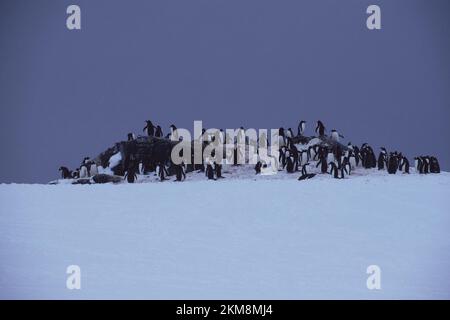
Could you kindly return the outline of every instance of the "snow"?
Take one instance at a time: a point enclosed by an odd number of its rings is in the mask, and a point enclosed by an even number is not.
[[[230,166],[224,174],[227,178],[217,181],[207,181],[202,173],[189,174],[186,182],[157,182],[154,176],[140,177],[141,184],[65,185],[0,185],[0,298],[39,298],[77,299],[122,298],[175,299],[307,299],[311,298],[368,299],[450,299],[450,293],[450,174],[403,174],[391,175],[375,170],[358,169],[350,178],[339,180],[323,174],[306,181],[297,181],[299,174],[280,173],[272,176],[255,176],[253,170]],[[81,269],[81,290],[67,290],[66,284],[68,265],[79,265]],[[366,268],[377,264],[381,269],[381,290],[368,290]]]

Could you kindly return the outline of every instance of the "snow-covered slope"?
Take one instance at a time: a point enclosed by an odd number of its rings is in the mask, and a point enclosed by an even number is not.
[[[254,176],[250,170],[247,179],[236,179],[231,176],[219,181],[206,181],[201,174],[189,176],[186,182],[145,183],[112,185],[0,185],[0,298],[137,298],[206,299],[223,298],[246,299],[355,298],[450,298],[450,174],[426,175],[388,175],[375,170],[353,175],[350,179],[336,180],[324,175],[305,182],[284,174],[268,177]],[[81,290],[67,290],[66,285],[66,268],[70,265],[79,265],[81,269]],[[381,269],[381,290],[368,290],[366,286],[366,267],[377,264]]]

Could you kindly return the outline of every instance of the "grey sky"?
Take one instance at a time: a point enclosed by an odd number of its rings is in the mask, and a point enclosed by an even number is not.
[[[336,0],[220,0],[107,0],[86,1],[40,0],[1,0],[0,5],[0,132],[2,148],[0,182],[47,182],[57,177],[59,165],[78,166],[83,156],[94,156],[131,132],[140,133],[147,118],[162,126],[166,134],[170,123],[192,130],[193,120],[203,120],[205,127],[230,128],[242,126],[257,128],[296,127],[299,119],[310,121],[306,132],[312,134],[314,121],[321,118],[329,130],[335,128],[355,144],[368,142],[377,150],[381,146],[402,151],[412,160],[415,155],[432,154],[438,156],[444,170],[450,169],[449,127],[450,111],[450,0],[398,0],[394,1]],[[67,31],[65,24],[68,4],[79,4],[82,11],[82,31]],[[379,4],[382,11],[382,31],[369,31],[365,25],[368,4]]]

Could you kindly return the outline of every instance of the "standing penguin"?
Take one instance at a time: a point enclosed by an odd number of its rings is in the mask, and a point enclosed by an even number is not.
[[[321,121],[319,120],[318,119],[317,124],[315,131],[319,136],[324,136],[325,132],[325,127]]]
[[[87,178],[89,176],[87,166],[84,164],[80,167],[79,172],[79,178]]]
[[[345,137],[341,135],[336,131],[338,130],[333,129],[331,132],[331,136],[332,140],[337,141],[335,142],[339,142],[340,137],[341,138],[343,138]]]
[[[209,181],[210,180],[215,180],[214,175],[214,170],[211,162],[209,161],[208,160],[206,167],[205,173]]]
[[[156,172],[159,177],[161,182],[165,180],[168,180],[164,177],[169,174],[168,173],[166,168],[163,162],[161,161],[157,164],[156,168]]]
[[[410,165],[408,159],[404,156],[403,155],[400,161],[399,170],[404,172],[405,173],[409,174],[410,173],[409,170]]]
[[[280,148],[279,153],[279,158],[278,160],[281,165],[282,169],[283,167],[283,170],[286,165],[286,146],[285,148],[284,146]]]
[[[177,127],[173,124],[171,124],[170,127],[170,136],[169,136],[172,141],[179,141],[179,136],[177,131]],[[202,131],[202,135],[203,135],[205,131],[203,128]]]
[[[98,168],[97,166],[93,161],[90,165],[90,171],[89,169],[90,176],[94,176],[98,174]]]
[[[341,170],[342,177],[339,177],[339,171],[340,171],[337,166],[335,162],[330,162],[328,165],[331,167],[330,172],[331,176],[332,174],[334,178],[337,179],[343,178],[343,171]]]
[[[350,158],[348,157],[344,157],[344,160],[342,162],[342,166],[341,168],[345,171],[347,175],[350,175],[351,173],[352,165],[351,167]]]
[[[162,128],[158,125],[156,126],[155,137],[159,137],[159,138],[163,137],[163,135]]]
[[[289,151],[286,151],[286,169],[288,173],[293,173],[295,165],[294,158]]]
[[[429,164],[430,166],[429,156],[424,156],[426,157],[422,157],[423,167],[423,172],[424,174],[428,174],[429,172]]]
[[[128,133],[127,138],[128,141],[132,141],[135,140],[135,135],[132,133]]]
[[[72,174],[68,168],[63,166],[62,165],[59,169],[60,172],[61,170],[61,178],[64,179],[68,179],[72,178]]]
[[[390,174],[394,174],[397,172],[398,166],[398,160],[397,156],[393,153],[391,152],[389,156],[388,163],[388,173]]]
[[[146,125],[143,129],[143,131],[147,130],[147,134],[148,136],[152,136],[153,138],[154,134],[154,131],[155,127],[150,120],[146,120]]]
[[[430,172],[433,173],[440,173],[440,166],[437,158],[433,156],[431,156],[430,159]]]
[[[422,157],[416,157],[414,158],[415,162],[415,165],[416,173],[418,173],[422,174],[423,172],[423,162],[421,158]]]
[[[383,147],[379,148],[381,149],[377,162],[378,166],[378,170],[383,170],[386,162],[387,162],[387,152],[385,148]]]
[[[299,125],[298,126],[298,135],[304,135],[305,128],[306,124],[306,121],[302,121],[304,120],[300,121]]]
[[[327,173],[328,167],[327,161],[328,153],[326,149],[324,147],[323,151],[320,152],[319,157],[319,161],[317,162],[316,167],[321,166],[321,172],[322,174]]]
[[[174,181],[182,181],[186,179],[186,175],[185,172],[184,163],[180,163],[182,164],[174,165],[175,169],[176,180]]]

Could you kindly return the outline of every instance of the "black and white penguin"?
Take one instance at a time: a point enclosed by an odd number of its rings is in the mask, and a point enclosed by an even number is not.
[[[186,179],[185,168],[184,163],[180,163],[182,164],[174,165],[175,169],[176,180],[174,181],[182,181]]]
[[[89,170],[89,174],[90,176],[94,176],[98,174],[98,168],[97,166],[93,161],[90,165]]]
[[[83,166],[82,164],[79,170],[79,178],[85,178],[89,177],[89,175],[87,167],[84,163]]]
[[[158,125],[156,126],[155,137],[157,137],[162,138],[163,136],[162,128]]]
[[[381,150],[379,154],[377,162],[378,166],[378,170],[384,170],[385,164],[387,165],[387,152],[385,148],[384,147],[380,147]]]
[[[156,173],[158,177],[159,177],[161,182],[165,180],[167,180],[166,177],[168,174],[168,172],[163,162],[159,162],[156,167]]]
[[[177,127],[173,124],[171,124],[170,127],[170,133],[169,138],[173,141],[179,141],[179,136],[177,131]],[[205,130],[203,127],[202,132],[202,137],[205,131]]]
[[[206,166],[206,168],[205,173],[209,181],[210,180],[215,180],[214,175],[214,170],[212,165],[209,161]]]
[[[154,131],[155,127],[150,120],[146,120],[146,125],[143,129],[143,131],[146,131],[147,129],[147,135],[150,136],[154,136]]]
[[[302,121],[304,120],[300,121],[299,125],[298,126],[298,135],[304,135],[305,128],[306,124],[306,121]]]
[[[339,176],[339,171],[340,171],[337,166],[335,162],[331,162],[328,164],[331,168],[329,173],[336,179],[344,178],[342,177],[344,176],[340,177]]]
[[[328,168],[327,155],[327,151],[322,151],[319,156],[319,161],[317,162],[316,167],[321,166],[321,173],[323,174],[328,173]]]
[[[349,175],[351,174],[352,166],[351,168],[350,158],[348,157],[344,157],[344,158],[341,165],[343,170],[345,171],[347,175]]]
[[[319,120],[318,119],[317,124],[315,131],[319,136],[324,136],[325,132],[325,127],[321,121]]]
[[[62,172],[61,173],[61,178],[64,179],[68,179],[72,178],[72,174],[68,168],[63,166],[61,166],[58,171]]]
[[[410,167],[409,160],[404,156],[403,155],[400,161],[399,170],[403,172],[408,174],[410,173],[409,170]]]
[[[423,172],[424,174],[428,174],[429,173],[429,169],[430,165],[429,156],[424,156],[423,158],[422,156],[423,168]]]
[[[76,170],[72,172],[72,178],[76,179],[80,178],[80,170],[78,167]]]
[[[418,173],[422,174],[423,172],[423,162],[421,157],[416,157],[414,159],[415,161],[415,165],[416,173]]]
[[[394,174],[397,172],[398,166],[398,160],[397,155],[391,152],[389,155],[388,164],[387,169],[389,174]]]
[[[331,132],[331,139],[337,142],[339,142],[340,137],[341,138],[345,138],[336,131],[338,130],[333,129]]]
[[[132,133],[128,133],[127,138],[128,141],[132,141],[135,140],[135,135]]]
[[[278,160],[283,170],[286,165],[286,148],[287,147],[283,146],[279,149],[279,156]]]
[[[286,151],[286,169],[288,173],[293,173],[294,171],[295,165],[294,158],[289,151]]]
[[[300,154],[296,146],[292,143],[289,145],[291,145],[290,149],[290,153],[292,156],[294,160],[294,171],[298,171],[299,163],[299,154]]]
[[[128,183],[134,183],[137,179],[136,169],[134,165],[130,165],[126,173],[125,174],[124,178],[126,179]]]
[[[302,150],[300,151],[299,152],[299,165],[302,165],[308,162],[309,161],[308,150]]]
[[[433,173],[440,173],[440,166],[437,158],[433,156],[431,156],[430,158],[429,156],[430,162],[430,172]]]

